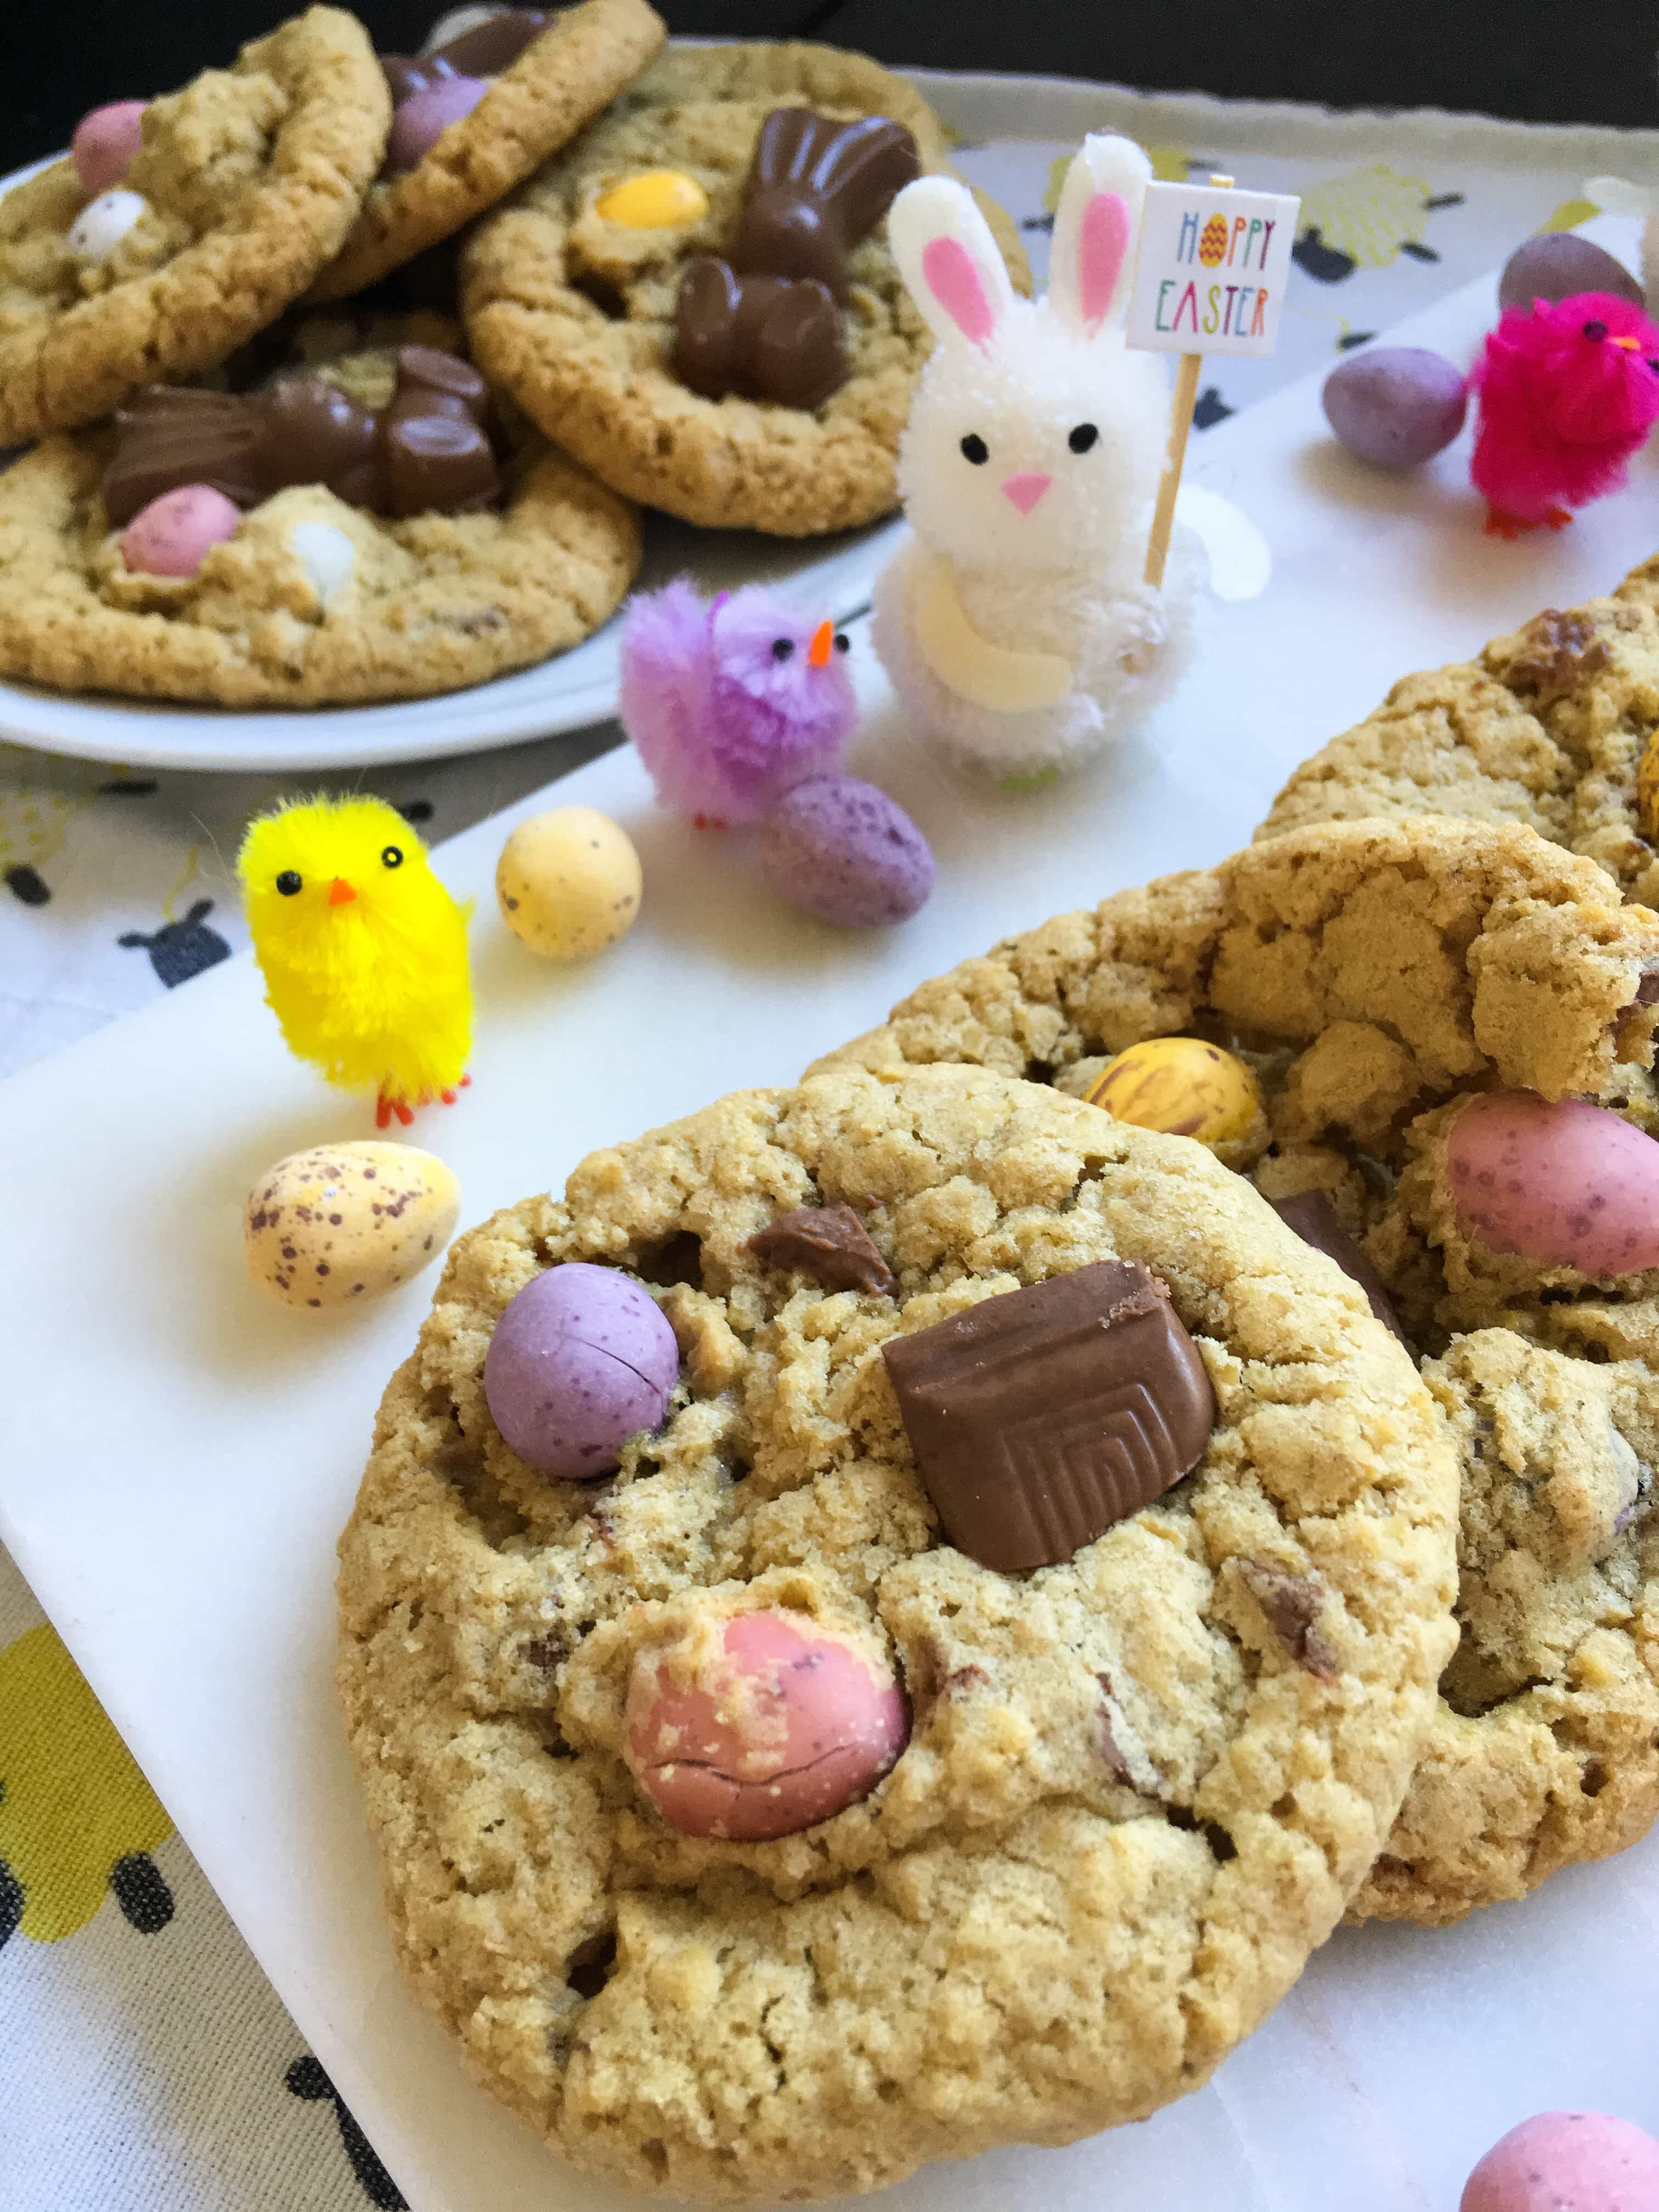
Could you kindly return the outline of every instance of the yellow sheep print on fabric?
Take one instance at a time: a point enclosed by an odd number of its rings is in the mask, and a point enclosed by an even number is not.
[[[173,1832],[173,1824],[50,1626],[29,1630],[0,1653],[0,1860],[22,1892],[21,1932],[38,1942],[56,1942],[73,1934],[97,1913],[118,1862],[159,1846]]]

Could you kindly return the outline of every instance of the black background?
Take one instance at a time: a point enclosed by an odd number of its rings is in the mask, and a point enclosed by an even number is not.
[[[1431,105],[1536,120],[1659,126],[1659,0],[827,0],[793,6],[786,0],[656,0],[674,32],[728,36],[814,35],[860,47],[887,61],[949,67],[1058,73],[1160,89],[1375,107]],[[9,38],[0,99],[5,168],[62,147],[76,118],[94,104],[168,89],[292,12],[276,0],[0,0]],[[412,51],[445,0],[362,0],[358,11],[384,51]]]

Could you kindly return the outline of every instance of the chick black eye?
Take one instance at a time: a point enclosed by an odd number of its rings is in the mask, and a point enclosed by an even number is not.
[[[845,634],[836,633],[834,638],[834,647],[836,651],[843,653],[850,651],[850,640]]]
[[[1583,324],[1582,334],[1588,339],[1598,342],[1606,338],[1607,332],[1607,326],[1604,320],[1592,319]]]
[[[787,638],[779,638],[773,641],[771,651],[774,659],[781,663],[787,660],[792,657],[794,648],[793,641]]]
[[[969,433],[960,441],[960,450],[964,457],[974,465],[981,465],[989,459],[988,448],[984,440],[976,434]]]
[[[1082,454],[1090,450],[1096,443],[1099,434],[1097,426],[1090,422],[1075,426],[1069,434],[1068,445],[1073,453]]]
[[[1646,357],[1646,365],[1659,374],[1659,360],[1653,357]]]
[[[384,866],[389,869],[402,866],[404,856],[400,848],[390,844],[381,851],[380,858]]]
[[[291,896],[298,893],[302,887],[302,878],[299,873],[292,870],[285,870],[278,874],[275,880],[276,888],[280,894],[285,896]]]

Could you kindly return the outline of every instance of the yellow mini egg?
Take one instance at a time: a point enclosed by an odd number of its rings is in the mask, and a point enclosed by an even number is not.
[[[573,805],[553,810],[527,820],[514,830],[501,851],[495,878],[498,902],[507,927],[531,950],[551,960],[571,961],[590,957],[623,937],[638,916],[642,882],[641,863],[631,841],[613,821],[592,808]]]
[[[665,168],[640,173],[607,191],[595,203],[594,211],[600,219],[623,228],[638,229],[669,228],[693,223],[707,212],[708,204],[706,193],[694,178],[681,172]]]
[[[1109,1063],[1088,1094],[1090,1101],[1124,1122],[1144,1128],[1191,1137],[1215,1150],[1237,1144],[1250,1135],[1264,1112],[1261,1091],[1255,1074],[1239,1059],[1218,1047],[1193,1037],[1173,1036],[1146,1040],[1121,1051]]]
[[[411,1278],[440,1256],[453,1232],[459,1212],[459,1183],[447,1164],[422,1150],[385,1140],[355,1140],[313,1147],[283,1158],[258,1179],[244,1208],[244,1244],[253,1279],[284,1302],[302,1309],[336,1308],[374,1298]]]

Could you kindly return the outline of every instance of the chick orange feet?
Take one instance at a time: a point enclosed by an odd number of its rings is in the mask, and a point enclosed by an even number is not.
[[[1497,536],[1510,542],[1533,529],[1547,527],[1552,531],[1559,531],[1571,524],[1573,519],[1571,511],[1553,506],[1539,516],[1522,517],[1490,505],[1485,525],[1485,534]]]
[[[698,811],[692,817],[694,827],[701,830],[724,831],[728,826],[726,817],[719,815]]]
[[[392,1099],[383,1091],[377,1098],[375,1120],[377,1128],[386,1129],[394,1114],[403,1127],[412,1126],[415,1113],[406,1101],[400,1097]]]

